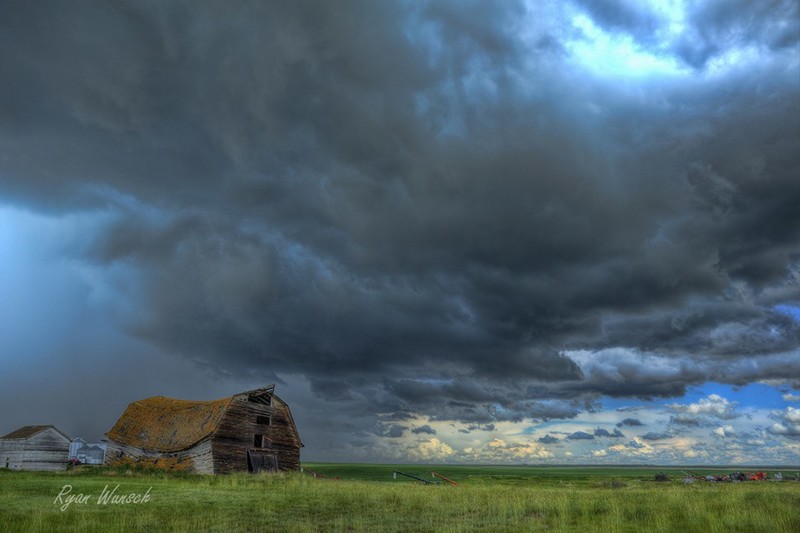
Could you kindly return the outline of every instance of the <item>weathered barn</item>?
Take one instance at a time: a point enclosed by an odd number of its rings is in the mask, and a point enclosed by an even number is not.
[[[36,426],[24,426],[0,438],[0,466],[11,469],[24,470],[66,470],[71,438],[53,425],[38,425]]]
[[[131,403],[112,429],[106,434],[108,441],[106,464],[136,464],[174,470],[212,474],[289,470],[298,470],[300,466],[300,449],[302,445],[288,405],[274,394],[274,386],[240,393],[226,398],[210,401],[186,401],[159,396]]]

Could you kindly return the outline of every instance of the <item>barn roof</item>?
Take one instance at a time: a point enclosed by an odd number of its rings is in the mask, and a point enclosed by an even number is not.
[[[175,452],[189,448],[208,437],[213,433],[233,398],[229,397],[218,400],[206,401],[188,401],[158,396],[131,403],[112,429],[105,435],[110,439],[131,446],[147,450],[163,452]]]
[[[52,425],[34,425],[32,426],[24,426],[1,437],[0,439],[27,439],[47,429],[51,428],[63,435],[66,439],[71,441],[72,439],[62,431]]]

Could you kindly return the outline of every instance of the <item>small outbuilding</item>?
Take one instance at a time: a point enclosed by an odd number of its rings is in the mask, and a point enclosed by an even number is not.
[[[105,462],[110,465],[135,464],[173,470],[211,474],[291,470],[300,469],[300,449],[302,445],[288,405],[275,394],[273,386],[244,392],[225,398],[209,401],[189,401],[158,396],[131,403],[111,430],[106,433],[108,444]]]
[[[105,451],[108,445],[101,443],[90,443],[79,437],[71,442],[69,453],[69,461],[85,465],[104,465]]]
[[[65,433],[52,425],[38,425],[34,426],[25,426],[5,435],[0,438],[0,467],[18,470],[38,470],[53,471],[66,469],[68,461],[70,443],[72,439]]]

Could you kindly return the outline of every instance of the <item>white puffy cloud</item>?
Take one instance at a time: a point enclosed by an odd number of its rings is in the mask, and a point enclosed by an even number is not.
[[[500,438],[495,438],[481,446],[471,447],[463,449],[463,455],[465,459],[482,462],[513,463],[528,462],[534,460],[548,459],[553,457],[553,453],[537,442],[508,442]]]
[[[428,440],[419,440],[416,446],[410,446],[407,450],[408,457],[414,460],[423,462],[445,460],[454,454],[455,450],[448,444],[434,437]]]
[[[726,425],[720,426],[716,428],[711,432],[718,437],[731,437],[736,436],[736,432],[732,425],[728,424]]]
[[[709,416],[725,420],[735,418],[740,416],[735,410],[739,402],[732,402],[716,394],[711,394],[706,398],[702,398],[698,402],[690,404],[681,404],[673,403],[668,406],[672,411],[694,415],[702,415]]]
[[[800,408],[795,408],[790,406],[783,411],[776,411],[772,413],[772,417],[777,420],[769,429],[769,433],[791,437],[800,437]]]

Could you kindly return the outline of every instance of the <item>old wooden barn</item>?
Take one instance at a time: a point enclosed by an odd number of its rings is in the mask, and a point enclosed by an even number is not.
[[[66,470],[71,438],[53,425],[37,425],[35,426],[25,426],[5,435],[0,438],[0,466],[10,469],[23,470]]]
[[[274,394],[274,386],[240,393],[226,398],[210,401],[186,401],[159,396],[131,403],[112,429],[106,433],[108,444],[106,464],[137,464],[172,470],[212,474],[290,470],[298,470],[300,466],[300,449],[302,445],[288,405]]]

